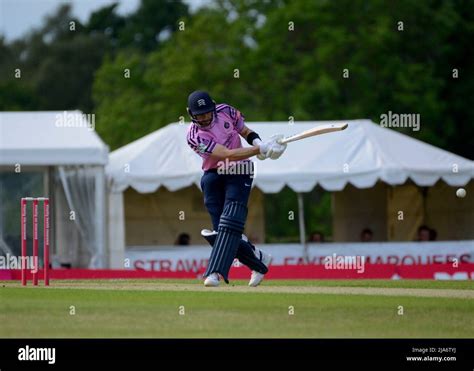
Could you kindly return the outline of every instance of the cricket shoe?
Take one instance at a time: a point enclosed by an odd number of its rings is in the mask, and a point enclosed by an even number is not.
[[[204,284],[207,287],[218,287],[220,283],[220,277],[218,273],[212,273],[205,279]]]
[[[255,255],[260,259],[263,264],[268,267],[270,264],[272,260],[272,256],[269,254],[255,247]],[[256,271],[252,271],[251,277],[248,285],[252,287],[255,287],[259,285],[263,279],[265,275]]]

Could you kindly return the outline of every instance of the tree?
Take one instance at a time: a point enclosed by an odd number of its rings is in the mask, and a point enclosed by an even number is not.
[[[95,73],[101,65],[105,56],[119,53],[138,52],[159,48],[161,40],[156,37],[163,30],[173,31],[177,26],[177,20],[183,15],[187,15],[187,7],[180,1],[161,0],[157,1],[142,0],[136,12],[125,17],[116,14],[116,4],[106,6],[91,14],[89,19],[84,25],[72,16],[70,5],[60,5],[55,13],[48,17],[40,28],[31,32],[25,39],[9,44],[0,39],[0,49],[2,57],[0,61],[0,89],[14,86],[15,94],[3,103],[4,109],[21,109],[25,103],[25,108],[41,110],[68,110],[79,109],[86,112],[92,112],[94,108],[92,97],[92,87]],[[21,79],[16,79],[13,74],[14,69],[21,69]],[[28,92],[32,93],[31,100],[24,97]],[[0,95],[8,95],[8,91],[0,91]]]
[[[244,42],[242,32],[245,22],[242,18],[234,23],[228,20],[225,13],[215,9],[204,9],[190,19],[185,18],[185,30],[174,33],[171,39],[163,43],[161,48],[148,54],[128,53],[107,61],[98,72],[94,88],[94,97],[98,106],[100,132],[112,148],[116,148],[169,123],[179,121],[181,117],[187,117],[186,108],[186,100],[189,93],[197,89],[208,89],[219,102],[223,100],[239,106],[252,107],[252,98],[246,88],[246,83],[254,77],[245,67],[245,55],[250,49]],[[131,79],[123,79],[124,68],[131,68]],[[120,129],[131,128],[121,135],[115,133]],[[234,78],[234,69],[239,69],[240,78]],[[126,117],[133,118],[128,125],[124,121]],[[105,97],[112,91],[113,100]],[[221,32],[224,27],[226,32]]]
[[[178,29],[178,21],[188,15],[188,7],[180,0],[142,0],[136,12],[127,18],[125,26],[119,31],[119,41],[121,46],[134,46],[142,51],[149,52],[159,47],[160,43]]]
[[[72,16],[69,4],[58,7],[56,13],[47,18],[43,26],[29,34],[25,39],[6,46],[9,51],[8,63],[0,64],[1,71],[5,71],[2,90],[6,87],[17,92],[23,92],[23,95],[18,95],[18,101],[13,95],[9,101],[4,103],[4,109],[66,110],[71,109],[81,109],[88,112],[92,111],[91,89],[94,73],[102,61],[105,45],[105,37],[98,35],[93,37],[85,34],[82,24]],[[21,78],[14,78],[13,69],[21,70]],[[30,98],[26,99],[25,94],[32,94]]]
[[[154,97],[154,88],[145,81],[144,76],[147,67],[146,58],[143,54],[136,52],[119,53],[114,59],[108,57],[97,72],[94,87],[94,98],[97,102],[96,115],[96,130],[109,146],[113,149],[139,138],[151,132],[158,126],[162,113],[156,109],[156,101]]]

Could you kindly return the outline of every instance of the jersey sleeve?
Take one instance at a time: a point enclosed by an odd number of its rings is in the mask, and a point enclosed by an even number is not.
[[[238,133],[240,133],[244,127],[244,119],[245,119],[242,113],[238,110],[230,106],[229,105],[230,111],[230,115],[233,121],[234,125],[235,128]]]
[[[210,134],[204,133],[199,133],[196,129],[192,128],[188,133],[187,138],[188,145],[199,155],[204,158],[208,158],[212,153],[217,143]]]

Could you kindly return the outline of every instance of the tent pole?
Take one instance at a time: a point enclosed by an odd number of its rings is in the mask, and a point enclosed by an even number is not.
[[[426,207],[427,209],[427,203],[428,187],[422,187],[422,195],[423,203],[422,208],[423,206],[422,224],[427,224],[427,212]]]
[[[299,225],[300,243],[303,248],[303,252],[305,261],[308,262],[308,246],[306,242],[306,232],[305,228],[304,209],[304,203],[303,194],[299,192],[297,193],[298,203],[298,215]]]
[[[108,268],[108,263],[106,260],[107,256],[105,234],[105,180],[104,167],[99,165],[96,169],[95,184],[95,203],[96,211],[95,209],[96,227],[96,246],[97,250],[96,253],[99,259],[98,260],[96,268]]]

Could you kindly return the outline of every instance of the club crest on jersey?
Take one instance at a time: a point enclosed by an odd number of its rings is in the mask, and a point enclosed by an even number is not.
[[[224,126],[227,130],[230,126],[230,123],[229,122],[225,122],[224,125]]]

